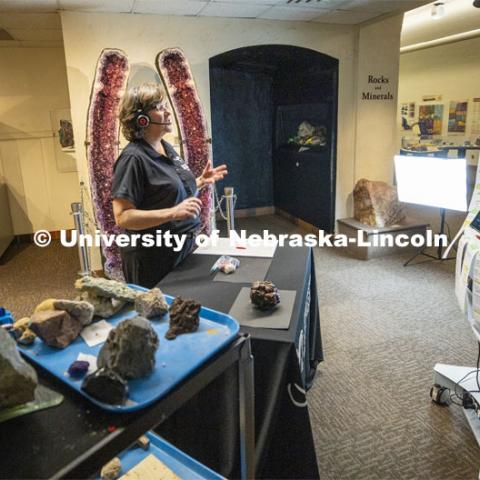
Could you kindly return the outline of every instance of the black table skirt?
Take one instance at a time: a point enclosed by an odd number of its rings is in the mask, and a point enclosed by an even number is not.
[[[318,301],[316,289],[314,263],[311,248],[278,248],[265,278],[275,283],[280,290],[296,290],[297,294],[289,329],[281,330],[241,327],[242,331],[250,333],[255,366],[255,403],[257,478],[319,478],[305,392],[312,385],[318,363],[323,360],[320,332]],[[203,463],[228,478],[239,478],[238,387],[237,370],[230,369],[161,426],[157,431],[170,441]],[[228,313],[240,290],[246,284],[215,282],[208,271],[218,257],[202,255],[191,255],[158,285],[165,293],[186,298],[194,298],[207,307]]]

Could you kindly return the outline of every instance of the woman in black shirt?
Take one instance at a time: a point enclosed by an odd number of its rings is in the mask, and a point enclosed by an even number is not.
[[[195,178],[188,166],[177,154],[171,145],[164,141],[162,137],[167,133],[172,131],[172,115],[168,107],[164,92],[155,84],[143,84],[128,91],[123,99],[120,112],[120,120],[123,134],[130,142],[122,152],[115,165],[112,187],[113,210],[116,224],[126,230],[132,238],[136,234],[149,234],[156,235],[157,230],[174,234],[185,235],[186,239],[181,251],[175,252],[172,247],[161,246],[149,247],[142,246],[140,242],[121,249],[125,281],[150,288],[154,286],[194,249],[194,237],[200,225],[199,217],[201,202],[196,196],[200,189],[221,179],[228,173],[225,165],[213,168],[210,160],[199,178]]]

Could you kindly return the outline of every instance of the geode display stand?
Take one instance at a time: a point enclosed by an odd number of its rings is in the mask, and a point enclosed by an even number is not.
[[[170,100],[179,130],[182,156],[196,177],[200,176],[209,159],[212,159],[212,150],[205,116],[189,64],[184,52],[179,48],[168,48],[159,53],[156,60],[157,69],[161,77]],[[213,219],[212,214],[212,189],[209,185],[200,192],[199,197],[202,202],[202,208],[201,212],[202,232],[207,234],[211,232]]]
[[[128,59],[123,51],[116,49],[104,49],[99,58],[93,83],[87,119],[86,146],[87,159],[90,177],[90,184],[94,213],[98,229],[103,234],[117,234],[121,231],[115,224],[111,199],[111,187],[114,164],[118,156],[119,148],[119,129],[118,110],[127,82],[129,70]],[[102,245],[105,272],[109,277],[119,280],[123,280],[122,265],[119,248],[115,243],[110,246]]]

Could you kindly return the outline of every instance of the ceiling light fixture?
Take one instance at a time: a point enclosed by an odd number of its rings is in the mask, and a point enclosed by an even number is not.
[[[444,3],[442,2],[437,2],[432,5],[431,15],[433,19],[439,19],[444,16],[445,12]]]
[[[477,8],[480,8],[480,0],[474,0],[473,2],[473,6]]]

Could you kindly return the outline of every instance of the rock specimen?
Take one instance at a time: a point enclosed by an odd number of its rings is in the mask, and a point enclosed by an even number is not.
[[[180,296],[174,299],[170,308],[170,326],[164,337],[169,340],[175,339],[180,334],[195,332],[198,328],[199,324],[199,312],[202,305],[194,300],[183,300]]]
[[[17,343],[24,345],[30,345],[34,343],[36,336],[34,332],[31,329],[27,328],[21,335],[17,340]]]
[[[56,299],[53,303],[56,310],[64,310],[68,312],[71,316],[75,318],[84,326],[85,326],[91,323],[93,318],[94,312],[94,307],[89,303],[85,301],[58,300]]]
[[[128,387],[127,382],[120,377],[116,372],[104,368],[102,368],[85,377],[81,387],[84,391],[93,397],[102,402],[110,404],[124,404],[128,395]]]
[[[34,399],[34,393],[38,382],[36,373],[34,369],[22,359],[17,349],[15,342],[7,332],[0,328],[0,409],[14,406],[26,403]]]
[[[371,226],[378,227],[383,227],[396,224],[405,219],[402,205],[398,200],[397,192],[396,188],[380,181],[371,181],[362,179],[357,182],[353,192],[354,202],[354,218],[361,223]]]
[[[135,310],[142,316],[146,318],[151,318],[157,316],[161,316],[168,312],[168,305],[163,294],[159,288],[154,288],[147,292],[139,294],[135,300]]]
[[[114,280],[110,280],[103,278],[99,278],[88,276],[78,279],[75,283],[75,288],[82,291],[92,293],[102,297],[113,298],[133,303],[139,292],[127,286],[125,283]]]
[[[64,310],[47,310],[34,313],[31,318],[30,329],[48,345],[57,348],[64,348],[70,344],[80,333],[84,326],[74,317]]]
[[[105,319],[109,318],[114,315],[122,309],[126,302],[125,301],[113,298],[108,298],[99,296],[91,292],[82,292],[80,299],[89,303],[93,306],[94,310],[94,315]]]
[[[82,378],[88,371],[90,365],[88,361],[75,360],[69,367],[68,370],[68,374],[73,378]]]
[[[134,318],[125,320],[119,323],[117,327],[111,330],[106,341],[102,347],[98,355],[97,364],[99,368],[105,367],[114,371],[125,379],[132,379],[144,377],[152,372],[155,366],[155,354],[159,344],[159,339],[150,322],[142,317],[138,316]]]
[[[140,437],[139,437],[135,443],[135,445],[142,449],[146,451],[149,449],[150,445],[150,441],[147,436],[143,435]]]
[[[122,467],[120,459],[116,457],[102,467],[100,476],[102,480],[115,480],[119,477]]]
[[[279,293],[277,287],[272,282],[268,281],[254,281],[251,287],[250,296],[251,301],[255,306],[261,310],[268,310],[276,306],[280,301]]]
[[[31,321],[29,317],[25,317],[20,319],[13,324],[12,332],[17,342],[24,345],[29,345],[33,343],[36,337],[34,333],[29,327],[30,321]]]
[[[34,311],[35,312],[43,311],[48,310],[55,310],[54,301],[55,303],[56,299],[50,298],[43,301],[39,304],[36,307]]]

